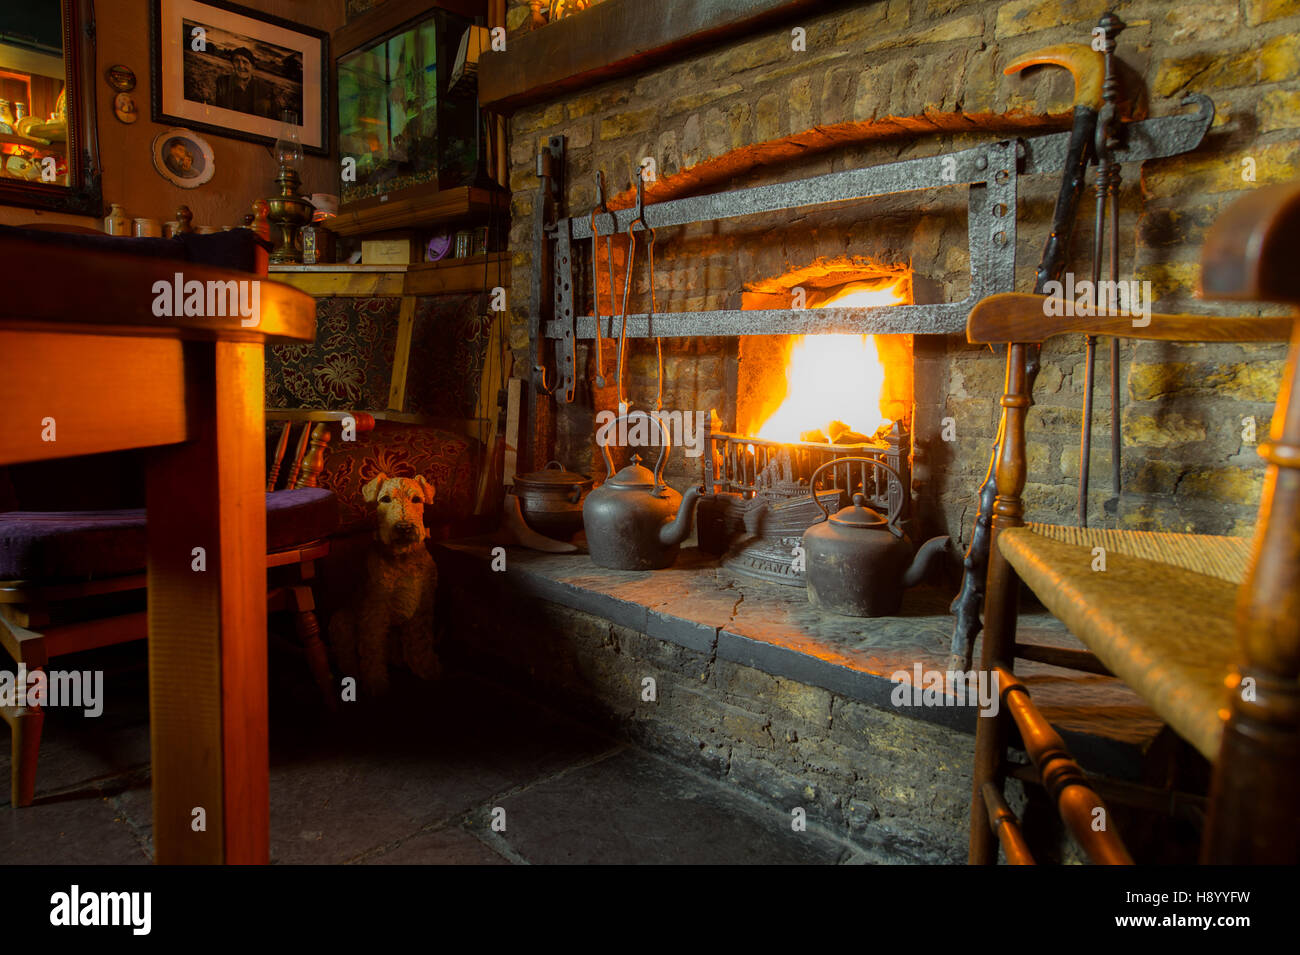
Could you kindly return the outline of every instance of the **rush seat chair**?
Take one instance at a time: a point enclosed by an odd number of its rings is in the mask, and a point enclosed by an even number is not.
[[[970,314],[966,333],[972,343],[1007,343],[1007,365],[988,578],[981,666],[998,674],[1001,703],[997,715],[979,717],[975,748],[970,850],[971,864],[995,864],[1000,844],[1009,863],[1033,863],[1022,829],[1002,797],[1012,726],[1070,833],[1095,863],[1125,863],[1133,861],[1113,825],[1093,825],[1110,815],[1091,781],[1014,676],[1014,658],[1031,655],[1016,643],[1017,607],[1021,582],[1092,652],[1090,667],[1120,677],[1177,734],[1212,764],[1209,809],[1200,846],[1201,861],[1216,864],[1294,864],[1300,861],[1300,386],[1300,324],[1289,319],[1154,314],[1148,327],[1134,328],[1128,316],[1048,317],[1041,296],[1006,294],[984,299]],[[1026,356],[1034,345],[1058,334],[1089,334],[1164,341],[1291,341],[1269,439],[1258,450],[1268,464],[1253,543],[1224,537],[1059,527],[1025,523],[1022,495],[1026,479],[1025,425],[1031,399],[1026,387]],[[1204,298],[1300,305],[1300,183],[1258,189],[1226,208],[1208,234],[1202,253],[1201,291]],[[1093,571],[1094,547],[1106,549],[1106,572]]]

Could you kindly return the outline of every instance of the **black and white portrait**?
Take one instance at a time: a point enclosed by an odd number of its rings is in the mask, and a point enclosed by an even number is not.
[[[222,0],[152,0],[152,118],[159,123],[169,123],[205,133],[273,145],[286,121],[294,124],[305,154],[326,155],[328,35],[320,31]]]
[[[288,111],[294,116],[301,116],[303,109],[303,73],[302,54],[296,51],[184,18],[184,98],[193,103],[200,103],[277,121]]]

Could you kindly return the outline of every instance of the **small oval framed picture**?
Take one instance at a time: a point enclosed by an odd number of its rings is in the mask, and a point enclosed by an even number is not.
[[[134,99],[130,92],[119,92],[114,96],[113,111],[115,116],[121,123],[132,124],[138,120],[138,113]]]
[[[177,187],[189,189],[203,185],[211,179],[215,168],[212,148],[204,139],[188,129],[174,128],[158,134],[152,143],[152,156],[154,167],[161,176]]]

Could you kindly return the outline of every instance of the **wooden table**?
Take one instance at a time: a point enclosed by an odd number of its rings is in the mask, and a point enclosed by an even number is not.
[[[269,823],[266,657],[264,344],[315,340],[315,302],[309,295],[273,281],[259,280],[260,320],[247,328],[239,317],[156,317],[159,282],[255,281],[258,277],[176,261],[71,249],[0,237],[0,256],[9,277],[0,304],[0,465],[136,448],[150,448],[147,483],[149,660],[155,858],[158,863],[268,863]]]

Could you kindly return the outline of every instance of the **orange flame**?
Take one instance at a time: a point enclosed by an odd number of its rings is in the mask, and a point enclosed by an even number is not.
[[[786,370],[788,387],[786,399],[758,430],[757,437],[784,442],[798,442],[804,433],[816,431],[827,432],[831,421],[843,421],[854,431],[870,436],[888,422],[881,408],[886,369],[878,356],[873,336],[845,334],[801,335],[793,344]],[[901,304],[907,300],[904,283],[864,290],[851,287],[822,303],[820,307],[862,308]]]

